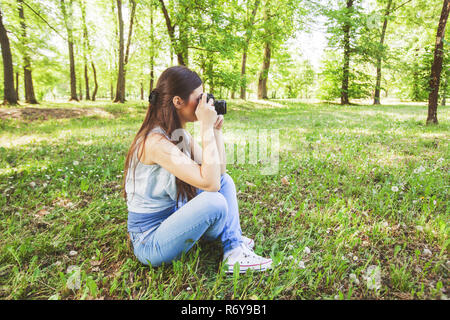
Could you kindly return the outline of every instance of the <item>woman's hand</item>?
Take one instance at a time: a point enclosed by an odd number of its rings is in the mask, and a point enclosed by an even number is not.
[[[217,112],[215,111],[214,104],[213,106],[214,101],[213,99],[209,99],[208,103],[207,100],[207,96],[206,94],[202,94],[202,96],[196,109],[195,114],[198,120],[206,127],[213,127],[215,122],[217,121]]]
[[[224,117],[223,115],[219,115],[218,114],[217,119],[214,125],[214,129],[217,130],[221,130],[222,127],[224,122]]]

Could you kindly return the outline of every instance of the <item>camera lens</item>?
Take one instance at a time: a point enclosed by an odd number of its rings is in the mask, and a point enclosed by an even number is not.
[[[207,94],[207,101],[209,101],[211,99],[215,100],[213,104],[218,115],[222,115],[226,114],[227,109],[226,107],[227,105],[225,100],[216,100],[213,95],[214,94]]]

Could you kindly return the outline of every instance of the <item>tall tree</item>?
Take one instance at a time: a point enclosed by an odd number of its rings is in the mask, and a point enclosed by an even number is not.
[[[267,92],[267,80],[270,66],[271,54],[271,42],[269,38],[264,39],[264,52],[261,70],[259,74],[258,85],[258,94],[257,92],[258,99],[268,99]],[[266,33],[270,32],[267,26],[271,15],[269,7],[270,3],[271,2],[267,1],[264,6],[263,10],[265,25],[265,29]]]
[[[444,0],[440,18],[437,30],[435,47],[433,64],[432,64],[430,80],[430,91],[428,101],[428,116],[426,122],[428,124],[437,124],[438,122],[437,116],[438,96],[439,87],[440,83],[440,78],[442,69],[443,55],[444,57],[443,48],[444,44],[445,28],[450,10],[450,0]]]
[[[250,17],[246,19],[245,24],[246,29],[242,56],[241,67],[241,81],[240,94],[240,98],[246,100],[246,86],[247,88],[246,79],[246,72],[247,54],[250,42],[252,37],[253,31],[256,15],[260,2],[260,0],[255,0]]]
[[[18,4],[18,8],[21,28],[22,32],[20,39],[22,47],[23,62],[24,68],[24,79],[25,95],[25,99],[26,103],[34,104],[38,103],[35,97],[32,75],[31,59],[29,55],[28,49],[27,32],[26,33],[27,26],[25,20],[24,10],[23,5],[23,0],[17,0]]]
[[[353,9],[353,4],[354,0],[346,0],[346,7],[347,9],[345,13],[346,17],[343,24],[344,42],[343,41],[344,51],[344,59],[342,73],[343,75],[341,89],[341,105],[349,104],[349,77],[350,59],[351,51],[350,40],[351,16]]]
[[[90,100],[89,76],[88,75],[88,57],[87,59],[89,42],[88,37],[88,33],[86,21],[86,5],[84,1],[85,0],[81,0],[80,2],[81,12],[82,21],[83,35],[83,56],[84,68],[85,90],[85,98],[86,100]]]
[[[131,8],[129,28],[127,41],[126,48],[126,53],[124,46],[124,24],[122,12],[122,0],[117,0],[118,13],[119,31],[119,66],[117,82],[116,89],[116,94],[114,102],[125,102],[125,90],[126,70],[126,66],[128,62],[129,56],[129,50],[131,42],[133,27],[136,6],[136,2],[134,0],[130,0]]]
[[[150,76],[149,89],[149,93],[153,90],[155,78],[154,74],[155,58],[155,44],[154,23],[154,5],[152,1],[150,4]]]
[[[19,90],[19,72],[16,71],[16,85],[15,89],[17,97],[17,100],[20,101]]]
[[[376,56],[376,82],[374,94],[374,100],[373,104],[377,105],[381,103],[380,95],[381,95],[381,78],[382,65],[385,53],[385,47],[384,43],[386,35],[387,25],[389,20],[389,16],[397,10],[413,0],[407,0],[401,4],[396,7],[394,7],[395,2],[392,0],[388,0],[384,14],[379,43],[379,50]]]
[[[382,56],[382,54],[379,54],[377,57],[376,68],[376,81],[374,97],[374,103],[372,104],[376,105],[380,104],[381,79]],[[394,0],[388,0],[387,6],[385,11],[383,24],[380,39],[380,45],[381,49],[383,47],[385,38],[388,20],[388,16],[390,15],[391,11],[392,1]]]
[[[68,7],[66,7],[65,0],[61,0],[61,3],[60,3],[64,21],[68,37],[67,38],[70,66],[70,101],[74,100],[79,101],[77,94],[76,76],[75,65],[74,49],[73,30],[73,20],[72,9],[73,1],[69,0]]]
[[[262,27],[257,30],[257,36],[255,37],[259,45],[264,48],[261,68],[258,77],[258,99],[268,99],[268,78],[272,57],[277,51],[282,43],[292,36],[294,31],[302,28],[302,17],[306,12],[305,8],[301,6],[298,0],[289,0],[277,1],[265,0],[263,4],[263,22]]]
[[[117,0],[118,15],[119,33],[119,44],[118,67],[118,73],[116,88],[116,94],[114,102],[125,102],[125,92],[122,91],[122,87],[124,90],[124,25],[122,11],[122,0]]]
[[[9,39],[4,25],[3,24],[3,14],[0,8],[0,42],[2,54],[3,62],[4,84],[4,104],[16,105],[18,101],[17,95],[14,86],[14,75],[12,55],[10,45]]]
[[[159,0],[161,7],[162,12],[164,16],[171,44],[171,48],[175,53],[177,57],[179,65],[188,65],[188,50],[187,31],[183,27],[184,22],[183,19],[186,15],[188,9],[183,2],[179,4],[180,10],[174,15],[180,19],[171,18],[168,9],[165,4],[163,0]],[[175,29],[178,25],[178,35],[178,39],[175,34]]]

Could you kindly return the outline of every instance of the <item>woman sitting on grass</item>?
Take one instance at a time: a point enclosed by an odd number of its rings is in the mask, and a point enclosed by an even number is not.
[[[124,175],[124,197],[127,202],[128,212],[128,230],[135,254],[139,261],[147,265],[158,266],[180,258],[183,252],[187,252],[202,236],[208,240],[220,239],[224,250],[223,260],[227,267],[227,272],[232,273],[235,262],[240,265],[239,271],[244,272],[248,269],[265,270],[271,267],[272,260],[257,256],[252,249],[254,241],[242,236],[235,185],[232,178],[225,172],[225,158],[222,134],[223,116],[218,116],[211,99],[207,102],[203,90],[202,81],[196,73],[183,66],[175,66],[167,69],[161,74],[156,87],[150,95],[150,104],[142,125],[133,141],[126,157]],[[203,151],[186,129],[186,123],[199,120]]]

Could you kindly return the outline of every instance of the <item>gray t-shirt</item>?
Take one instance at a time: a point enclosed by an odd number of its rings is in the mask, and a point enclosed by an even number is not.
[[[125,190],[127,194],[127,203],[128,211],[139,213],[149,213],[158,212],[174,206],[176,202],[177,189],[176,184],[176,177],[158,164],[147,165],[137,160],[137,155],[138,149],[137,147],[129,166],[126,181]],[[170,141],[180,141],[179,136],[183,136],[182,142],[176,144],[190,159],[191,156],[190,149],[190,137],[185,129],[175,129],[170,138],[160,126],[153,129],[148,133],[157,132],[164,134]],[[133,177],[133,169],[137,162],[135,174]]]

